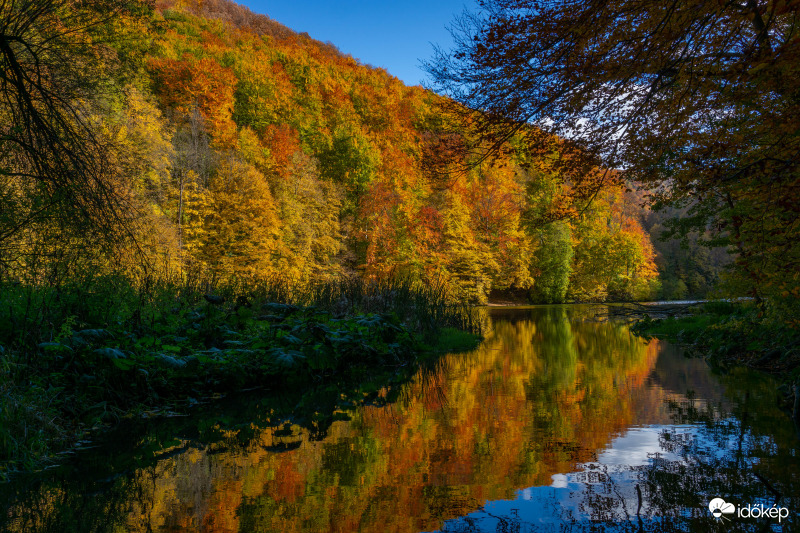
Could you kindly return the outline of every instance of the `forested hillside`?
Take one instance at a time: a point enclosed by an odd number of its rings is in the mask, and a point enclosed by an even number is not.
[[[493,289],[522,289],[538,301],[644,299],[659,290],[651,242],[641,226],[639,206],[613,178],[590,195],[573,192],[570,177],[560,174],[561,142],[554,138],[549,154],[531,153],[520,139],[510,139],[498,158],[479,162],[471,157],[473,141],[466,132],[455,133],[437,95],[420,87],[408,87],[382,69],[366,66],[335,49],[225,0],[190,2],[163,0],[146,16],[111,21],[111,29],[123,39],[97,40],[94,53],[117,56],[110,62],[126,71],[92,94],[93,134],[102,139],[112,184],[138,222],[121,255],[93,248],[85,233],[38,212],[42,191],[26,189],[14,173],[3,178],[22,193],[2,197],[6,226],[25,225],[25,232],[0,232],[4,271],[12,276],[41,276],[51,272],[53,256],[42,252],[41,246],[69,247],[75,253],[57,254],[62,269],[118,270],[122,256],[132,272],[143,258],[149,272],[182,272],[214,279],[284,279],[293,283],[353,276],[372,280],[399,277],[446,284],[454,298],[482,304]]]
[[[366,67],[330,46],[290,32],[263,16],[251,15],[240,7],[219,1],[192,8],[162,4],[160,29],[146,63],[145,91],[152,90],[158,109],[166,119],[158,130],[172,156],[169,171],[148,184],[158,209],[174,226],[190,266],[227,274],[266,276],[279,274],[296,280],[354,274],[372,279],[398,275],[425,280],[444,279],[459,297],[482,303],[491,288],[532,288],[538,300],[629,298],[647,298],[654,275],[651,249],[634,216],[626,210],[620,188],[608,187],[580,219],[542,224],[566,184],[519,146],[501,159],[464,172],[457,171],[468,155],[459,152],[469,141],[449,135],[434,94],[417,87],[407,87],[381,69]]]

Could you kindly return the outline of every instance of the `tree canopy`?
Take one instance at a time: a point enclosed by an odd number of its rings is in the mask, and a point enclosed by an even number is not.
[[[542,131],[568,139],[608,168],[619,169],[620,178],[648,184],[657,201],[689,207],[688,216],[676,224],[681,229],[713,229],[718,243],[730,244],[736,251],[739,277],[752,293],[785,289],[785,282],[800,269],[798,248],[800,172],[800,3],[787,1],[721,0],[691,2],[652,0],[593,0],[565,1],[481,0],[479,13],[463,15],[454,25],[455,49],[438,51],[428,66],[436,90],[454,99],[453,111],[459,110],[495,153],[511,137],[523,133],[534,148],[548,141]]]

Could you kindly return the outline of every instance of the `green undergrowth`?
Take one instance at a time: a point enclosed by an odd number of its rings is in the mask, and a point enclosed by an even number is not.
[[[776,375],[787,383],[796,383],[800,377],[800,331],[783,316],[770,311],[769,304],[750,302],[709,302],[691,316],[655,320],[647,316],[633,325],[633,331],[647,337],[658,337],[686,345],[690,353],[703,356],[718,367],[742,365],[768,372]]]
[[[127,417],[179,410],[214,397],[254,387],[272,391],[326,390],[335,395],[339,387],[376,391],[398,379],[406,379],[423,361],[435,359],[437,353],[463,350],[475,347],[480,331],[469,308],[451,303],[442,291],[405,282],[374,284],[352,281],[293,288],[280,283],[218,285],[149,281],[136,285],[122,278],[102,277],[56,288],[33,287],[15,283],[3,283],[0,298],[0,389],[3,399],[0,415],[0,475],[37,468],[58,452],[82,442],[94,431],[111,426]]]

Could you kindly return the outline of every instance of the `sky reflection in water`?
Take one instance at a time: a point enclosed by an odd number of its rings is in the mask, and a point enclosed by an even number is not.
[[[708,520],[709,510],[685,508],[670,513],[650,504],[650,499],[640,494],[644,471],[673,471],[687,476],[693,464],[701,460],[718,464],[725,462],[732,450],[739,450],[737,439],[732,434],[724,447],[706,436],[702,425],[656,425],[641,427],[633,427],[613,440],[609,446],[598,454],[597,462],[580,463],[574,472],[553,474],[551,485],[529,487],[518,491],[515,499],[488,502],[479,510],[464,517],[446,522],[441,532],[481,531],[492,532],[563,531],[701,531],[701,522],[729,530],[748,530],[755,525],[762,531],[767,524],[753,520],[731,526],[724,519]],[[768,524],[769,531],[791,531],[793,521]],[[750,469],[758,464],[757,458],[747,456],[749,450],[743,449],[742,461]],[[750,502],[769,507],[775,502],[775,497],[760,497]],[[776,449],[770,437],[761,437],[758,444],[762,447]],[[722,493],[707,494],[701,505]],[[733,419],[725,421],[731,427],[739,427],[738,420]],[[753,475],[751,483],[757,486],[763,482]],[[744,437],[748,441],[754,437],[748,434]]]

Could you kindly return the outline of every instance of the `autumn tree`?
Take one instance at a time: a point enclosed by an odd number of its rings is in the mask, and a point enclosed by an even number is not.
[[[603,254],[570,253],[581,236],[607,224],[601,217],[587,217],[579,232],[573,222],[555,222],[573,217],[617,175],[598,166],[598,158],[570,142],[541,130],[542,145],[536,146],[521,133],[503,145],[495,161],[482,161],[473,150],[487,145],[472,129],[460,127],[459,113],[442,113],[437,104],[446,98],[416,87],[407,87],[384,71],[368,67],[305,36],[267,31],[269,23],[224,0],[196,2],[161,0],[140,90],[142,99],[128,98],[127,125],[119,130],[131,150],[119,172],[136,180],[136,193],[165,226],[164,231],[186,265],[222,276],[280,275],[294,280],[329,279],[340,275],[382,279],[398,275],[424,282],[445,282],[452,295],[475,302],[485,302],[491,290],[549,288],[547,299],[561,300],[577,259]],[[597,294],[607,295],[608,280],[590,276],[573,278],[603,286]],[[609,279],[617,283],[619,266],[616,262]]]
[[[218,276],[228,276],[232,275],[254,279],[263,279],[273,274],[272,261],[279,252],[278,223],[273,197],[264,176],[253,167],[229,156],[221,160],[210,177],[207,188],[192,184],[188,193],[186,209],[188,222],[186,230],[186,248],[198,269],[208,271]]]
[[[234,104],[234,92],[236,77],[212,58],[205,58],[196,59],[186,53],[181,60],[161,59],[151,60],[150,67],[157,82],[157,90],[165,105],[187,115],[197,109],[210,124],[215,135],[215,139],[221,146],[229,146],[235,134],[235,125],[232,119]]]
[[[456,192],[447,190],[443,193],[442,220],[442,244],[445,251],[445,270],[456,295],[461,299],[472,303],[485,304],[491,285],[491,279],[499,269],[499,265],[486,246],[475,236],[470,217],[470,212],[462,197]]]
[[[116,111],[97,118],[101,125],[99,132],[115,147],[105,155],[106,171],[116,181],[123,182],[128,193],[127,203],[138,218],[133,236],[139,253],[122,261],[115,261],[114,270],[122,267],[138,270],[144,268],[150,273],[152,267],[157,265],[159,269],[176,267],[179,259],[179,235],[176,230],[173,199],[175,195],[174,179],[180,175],[180,170],[175,167],[176,153],[169,125],[157,108],[152,97],[147,96],[133,86],[125,86],[124,97]]]
[[[96,237],[117,244],[121,235],[129,236],[134,219],[125,193],[120,191],[115,176],[110,175],[107,154],[115,147],[98,130],[97,118],[104,99],[112,98],[122,72],[120,57],[114,47],[124,33],[137,25],[149,11],[148,2],[136,0],[8,0],[0,3],[0,158],[0,247],[2,253],[15,253],[13,242],[21,233],[42,222],[83,233],[94,230]]]
[[[282,223],[280,237],[283,244],[281,256],[277,262],[278,267],[284,276],[294,279],[308,279],[329,280],[339,274],[340,268],[335,258],[341,247],[339,213],[341,206],[341,194],[333,183],[320,180],[316,160],[298,150],[293,155],[289,170],[286,175],[279,178],[276,188],[276,198]]]
[[[542,146],[554,134],[569,140],[607,168],[617,168],[621,179],[637,180],[652,187],[656,200],[691,207],[683,229],[712,229],[738,252],[737,271],[752,295],[774,289],[800,269],[799,231],[800,201],[800,74],[800,3],[765,0],[721,0],[702,2],[647,0],[593,0],[567,1],[481,0],[479,14],[464,17],[454,26],[455,50],[439,50],[428,68],[437,90],[449,96],[491,150],[496,151],[515,135],[524,135],[534,148]]]
[[[568,297],[577,301],[630,300],[652,299],[658,289],[657,274],[652,246],[637,219],[626,213],[627,204],[620,188],[608,188],[583,210],[581,216],[572,221],[574,255],[572,259]]]

